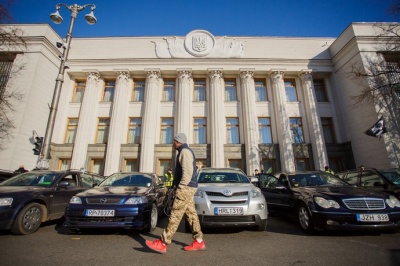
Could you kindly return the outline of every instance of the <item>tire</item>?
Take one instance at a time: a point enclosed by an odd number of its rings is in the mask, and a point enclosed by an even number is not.
[[[152,207],[148,223],[147,227],[144,230],[147,232],[152,232],[156,229],[158,220],[158,210],[156,205],[154,204],[152,204]]]
[[[262,219],[258,225],[256,225],[255,229],[258,231],[265,231],[267,227],[267,219],[263,220]]]
[[[24,207],[18,214],[16,219],[11,229],[11,233],[18,235],[24,235],[31,234],[37,231],[41,224],[43,218],[44,208],[45,207],[38,203],[30,203]]]
[[[300,204],[297,209],[297,219],[302,230],[303,231],[309,234],[313,234],[315,231],[314,225],[312,219],[310,212],[305,204]]]

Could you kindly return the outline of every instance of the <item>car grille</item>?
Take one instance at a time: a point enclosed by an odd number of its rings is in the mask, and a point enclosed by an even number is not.
[[[209,201],[213,204],[234,204],[232,205],[239,204],[245,204],[246,202],[246,200],[240,201],[219,201],[211,200]]]
[[[214,192],[208,191],[205,193],[209,196],[213,196],[228,197],[246,196],[248,195],[248,191],[240,192],[236,192],[231,195],[233,196],[225,196],[223,193],[219,192]]]
[[[355,210],[380,210],[385,209],[385,204],[383,199],[371,198],[359,198],[355,199],[347,199],[343,200],[343,202],[346,206],[348,209]]]
[[[221,215],[221,216],[216,215],[214,216],[203,216],[202,218],[202,222],[231,222],[229,223],[238,222],[253,222],[255,221],[255,217],[253,215],[247,216],[242,215],[242,216],[225,215]]]
[[[107,205],[114,204],[118,204],[121,200],[121,198],[111,197],[102,197],[100,198],[86,198],[86,202],[89,204],[109,204]]]

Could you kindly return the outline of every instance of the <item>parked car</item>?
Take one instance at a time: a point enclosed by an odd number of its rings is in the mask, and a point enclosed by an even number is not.
[[[318,230],[345,229],[353,230],[357,229],[364,230],[373,230],[378,229],[385,230],[398,231],[400,227],[400,201],[395,197],[386,193],[370,192],[350,185],[333,175],[320,171],[311,171],[307,172],[282,173],[275,176],[267,174],[260,175],[259,180],[259,186],[266,199],[270,213],[287,214],[295,218],[298,222],[302,230],[308,233],[313,233]]]
[[[93,173],[81,172],[78,170],[54,171],[48,170],[36,170],[17,175],[0,183],[0,229],[5,230],[10,230],[14,234],[19,234],[24,235],[34,233],[39,227],[41,223],[49,220],[58,219],[64,215],[65,209],[71,197],[80,192],[90,188],[103,180],[103,177]]]
[[[237,226],[246,227],[253,227],[260,231],[266,231],[268,214],[267,205],[265,200],[259,188],[255,187],[250,181],[248,177],[239,169],[235,168],[201,168],[198,172],[198,189],[194,197],[197,213],[202,227],[233,227]],[[186,222],[186,231],[191,230]]]
[[[154,173],[126,172],[122,172],[113,174],[105,179],[99,186],[80,193],[71,198],[65,212],[65,217],[64,226],[71,229],[98,228],[113,228],[136,229],[142,229],[146,231],[153,231],[156,227],[160,211],[162,212],[164,199],[168,189],[164,185]]]
[[[370,191],[381,192],[385,192],[396,196],[400,201],[400,169],[382,169],[368,168],[362,171],[358,170],[350,170],[343,172],[338,173],[338,176],[348,183],[356,186]]]

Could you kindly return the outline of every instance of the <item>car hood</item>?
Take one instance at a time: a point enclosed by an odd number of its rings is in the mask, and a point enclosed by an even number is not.
[[[203,183],[199,183],[198,186],[199,190],[200,189],[211,191],[218,191],[230,189],[232,192],[239,191],[248,191],[254,188],[255,188],[255,186],[249,183]]]
[[[306,194],[309,196],[326,196],[330,197],[334,199],[342,199],[352,197],[365,197],[386,198],[384,194],[365,190],[355,187],[349,186],[320,186],[316,187],[310,187],[294,188],[293,191],[302,194]]]
[[[48,190],[49,189],[44,187],[26,186],[0,186],[0,195],[11,194],[18,193],[37,192]]]
[[[76,196],[89,197],[104,196],[111,195],[115,195],[126,196],[133,195],[131,196],[137,195],[139,196],[148,194],[152,188],[144,187],[120,186],[116,187],[110,186],[106,186],[104,187],[96,187],[80,193]]]

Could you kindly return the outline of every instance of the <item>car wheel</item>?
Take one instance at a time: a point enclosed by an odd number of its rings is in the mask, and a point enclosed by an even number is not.
[[[300,226],[303,231],[310,234],[314,232],[315,231],[311,215],[306,205],[305,204],[301,204],[298,208],[297,211],[297,215],[298,221]]]
[[[35,232],[39,228],[42,221],[43,215],[43,208],[41,204],[37,203],[31,203],[27,205],[19,212],[19,213],[11,230],[12,234],[25,235],[30,234]]]
[[[151,210],[150,217],[147,228],[144,230],[148,232],[152,232],[156,229],[158,220],[158,213],[157,206],[154,204],[152,204],[152,208]]]
[[[263,220],[261,220],[259,224],[256,226],[256,230],[259,231],[265,231],[267,227],[267,219]]]

